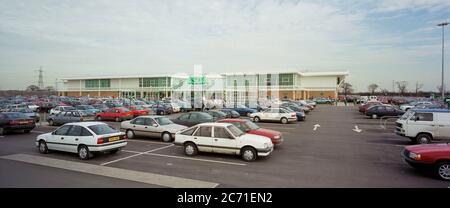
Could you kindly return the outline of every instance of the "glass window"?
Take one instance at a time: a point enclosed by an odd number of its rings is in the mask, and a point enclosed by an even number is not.
[[[145,123],[145,119],[143,118],[136,118],[135,120],[134,118],[133,124],[140,125],[144,125]]]
[[[222,127],[214,127],[214,137],[217,138],[226,138],[233,139],[226,129]]]
[[[200,118],[200,115],[196,113],[192,113],[191,115],[190,113],[190,119],[192,120],[196,120]]]
[[[183,131],[183,132],[180,133],[183,135],[192,135],[197,128],[198,127],[192,127],[188,129]]]
[[[61,127],[55,131],[55,135],[66,135],[71,126],[72,125],[66,125]]]
[[[95,79],[93,80],[85,80],[85,88],[98,88],[99,86],[99,80]]]
[[[145,125],[150,126],[154,126],[152,125],[157,124],[155,120],[151,118],[146,118],[145,121]]]
[[[185,114],[183,115],[182,115],[177,119],[182,120],[188,120],[189,118],[189,114]]]
[[[433,121],[433,114],[431,113],[416,113],[415,116],[416,120],[421,121]]]
[[[207,137],[211,137],[212,127],[208,127],[204,126],[202,127],[198,127],[200,128],[196,131],[195,136]]]
[[[82,127],[81,136],[92,136],[92,133],[88,130],[86,128]]]
[[[169,119],[165,117],[159,117],[155,118],[155,119],[159,125],[166,125],[173,124],[173,122]]]
[[[120,132],[118,131],[112,127],[108,125],[104,124],[99,124],[97,125],[89,126],[89,129],[93,131],[96,135],[101,135],[115,133]]]
[[[110,79],[103,79],[101,80],[100,81],[100,87],[105,88],[109,88],[110,86]]]
[[[80,136],[82,132],[82,127],[75,125],[68,131],[67,135],[70,136]]]
[[[240,129],[233,125],[231,125],[227,127],[230,132],[236,137],[238,137],[244,134],[244,132],[240,130]]]
[[[247,131],[247,129],[245,125],[243,125],[239,122],[233,122],[232,124],[237,127],[241,130],[243,131]]]

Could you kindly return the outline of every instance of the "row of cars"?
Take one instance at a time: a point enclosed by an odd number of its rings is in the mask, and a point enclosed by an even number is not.
[[[450,110],[445,108],[441,102],[432,101],[414,100],[408,103],[403,104],[396,108],[376,100],[372,100],[360,106],[359,111],[372,118],[390,116],[399,117],[395,123],[395,133],[410,140],[419,145],[414,145],[406,146],[401,153],[403,161],[413,167],[430,172],[439,178],[445,180],[450,180],[450,146],[448,142],[443,143],[443,141],[450,141]],[[438,143],[429,144],[436,141]]]

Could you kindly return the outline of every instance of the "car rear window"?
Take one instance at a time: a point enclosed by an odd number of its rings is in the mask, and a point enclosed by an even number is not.
[[[108,125],[104,124],[99,124],[97,125],[89,126],[88,128],[93,131],[96,135],[101,135],[115,133],[119,132],[119,131]]]

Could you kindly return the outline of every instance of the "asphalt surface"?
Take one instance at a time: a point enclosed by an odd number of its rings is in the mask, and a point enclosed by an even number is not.
[[[39,133],[53,131],[57,127],[39,126],[31,134],[11,134],[0,137],[0,156],[20,153],[118,168],[218,183],[220,187],[440,187],[445,188],[450,187],[450,183],[432,177],[426,173],[415,170],[402,162],[400,153],[404,146],[410,145],[410,140],[394,134],[392,123],[383,128],[378,120],[369,119],[359,114],[354,106],[349,107],[324,105],[319,106],[308,115],[306,121],[284,125],[276,123],[259,123],[260,127],[282,131],[284,138],[284,143],[276,148],[272,155],[266,158],[261,158],[252,163],[245,162],[237,156],[201,153],[194,157],[187,157],[182,153],[182,148],[150,138],[140,138],[129,140],[127,147],[113,155],[105,154],[99,155],[88,161],[80,161],[76,154],[56,152],[41,156],[34,146],[34,139]],[[153,185],[70,171],[2,159],[0,159],[0,187],[158,187]],[[107,122],[117,127],[119,123]],[[321,126],[314,130],[315,123]],[[354,131],[356,125],[361,132]]]

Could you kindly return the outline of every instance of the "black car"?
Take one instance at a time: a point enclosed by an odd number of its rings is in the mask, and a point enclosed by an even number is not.
[[[26,115],[22,113],[16,112],[3,112],[5,113],[0,113],[0,135],[2,135],[8,132],[15,131],[22,131],[26,133],[28,133],[33,129],[34,129],[36,125],[34,119],[29,117]]]
[[[368,108],[365,115],[375,119],[375,118],[387,116],[400,116],[404,114],[406,112],[399,109],[397,109],[391,106],[380,105],[376,105]]]
[[[216,120],[210,114],[203,112],[190,112],[182,115],[177,118],[172,120],[173,122],[177,124],[186,126],[190,127],[201,123],[209,122],[213,122]]]
[[[226,118],[239,118],[240,116],[241,115],[237,112],[231,109],[222,109],[219,111],[223,112],[227,115]]]
[[[224,119],[222,118],[227,118],[227,114],[221,111],[217,110],[210,110],[208,111],[204,111],[207,113],[211,115],[215,120]]]

